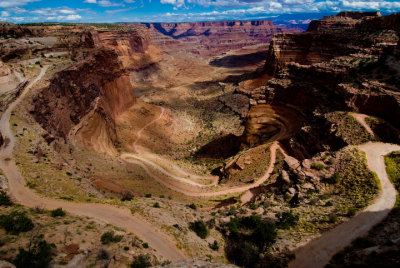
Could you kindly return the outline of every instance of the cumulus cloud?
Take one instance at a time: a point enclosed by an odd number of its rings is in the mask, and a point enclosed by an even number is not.
[[[244,8],[263,7],[267,13],[281,13],[318,12],[329,11],[327,12],[349,10],[369,10],[392,11],[399,11],[400,7],[400,1],[384,0],[325,0],[319,1],[321,0],[159,0],[163,4],[167,4],[172,5],[176,8],[188,8],[198,6],[230,9],[237,8]]]
[[[127,3],[133,3],[136,1],[132,0],[125,0],[122,2],[119,2],[119,3],[108,0],[85,0],[84,3],[97,4],[102,7],[111,7],[120,6],[124,6],[123,2]]]
[[[1,13],[1,17],[9,17],[10,15],[10,13],[6,11],[2,11]]]
[[[35,2],[40,1],[42,0],[1,0],[0,3],[0,8],[9,8],[13,7],[22,6],[27,4],[31,2]]]

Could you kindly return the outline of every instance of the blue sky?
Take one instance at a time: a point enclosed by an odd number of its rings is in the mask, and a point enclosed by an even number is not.
[[[70,22],[170,22],[216,20],[261,19],[275,18],[280,14],[295,14],[298,18],[294,23],[307,23],[307,14],[299,18],[298,14],[313,13],[313,16],[335,13],[346,10],[356,10],[360,11],[377,10],[387,13],[400,12],[400,0],[379,0],[375,1],[365,0],[247,0],[70,0],[66,1],[58,0],[0,0],[0,21],[8,21],[16,23],[49,21]]]

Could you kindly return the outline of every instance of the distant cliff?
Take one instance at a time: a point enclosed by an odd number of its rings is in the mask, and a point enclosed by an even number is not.
[[[260,44],[268,44],[276,33],[299,32],[299,29],[292,29],[279,25],[274,25],[271,20],[256,20],[254,21],[224,21],[202,22],[178,23],[146,23],[145,26],[149,29],[153,43],[157,46],[166,51],[174,50],[175,51],[184,51],[206,57],[215,56],[227,51]]]

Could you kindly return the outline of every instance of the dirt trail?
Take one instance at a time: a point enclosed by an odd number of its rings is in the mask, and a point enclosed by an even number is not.
[[[397,192],[391,183],[386,173],[384,159],[384,155],[394,151],[400,150],[400,146],[396,145],[374,142],[370,142],[357,147],[366,153],[368,167],[371,171],[376,172],[381,184],[382,190],[379,194],[374,203],[359,213],[355,217],[331,230],[322,234],[321,236],[302,247],[296,250],[296,259],[290,263],[289,267],[296,268],[307,268],[311,267],[315,268],[324,267],[334,255],[346,247],[357,238],[366,234],[374,226],[380,222],[386,217],[393,207],[396,201]]]
[[[12,196],[21,204],[28,207],[34,207],[38,206],[47,209],[53,209],[61,207],[71,213],[82,216],[87,216],[95,218],[101,221],[121,227],[133,233],[149,243],[150,247],[156,250],[158,254],[172,261],[180,260],[185,258],[184,254],[176,247],[172,239],[153,227],[152,225],[139,216],[133,216],[127,208],[118,208],[110,205],[68,202],[60,200],[56,200],[39,196],[25,186],[25,182],[14,162],[12,153],[15,142],[14,136],[11,131],[9,125],[10,116],[12,111],[19,103],[33,85],[41,79],[49,66],[45,66],[38,77],[26,87],[24,91],[16,101],[12,103],[4,113],[0,121],[0,130],[3,136],[10,141],[5,147],[1,148],[1,152],[0,166],[9,181],[9,188]]]
[[[187,179],[178,176],[174,176],[174,179],[179,183],[168,182],[165,178],[161,178],[150,171],[147,165],[149,165],[168,176],[172,175],[157,164],[148,160],[143,158],[136,155],[128,154],[124,154],[122,157],[124,161],[131,163],[136,164],[140,166],[145,170],[147,174],[160,183],[166,186],[171,189],[189,196],[208,197],[231,194],[236,193],[240,193],[259,186],[267,180],[273,170],[274,165],[276,157],[276,150],[278,146],[276,142],[271,145],[270,150],[271,154],[270,159],[270,164],[264,176],[260,178],[255,182],[251,184],[244,186],[231,188],[223,190],[216,191],[212,191],[211,187],[202,185],[195,187],[182,187],[181,187],[184,182],[187,186],[191,185],[192,186],[195,184],[187,182]]]
[[[377,140],[380,140],[378,136],[374,133],[370,126],[366,123],[365,119],[370,116],[368,116],[368,115],[356,113],[350,112],[352,113],[349,113],[352,117],[356,119],[365,129],[368,133],[372,134]]]

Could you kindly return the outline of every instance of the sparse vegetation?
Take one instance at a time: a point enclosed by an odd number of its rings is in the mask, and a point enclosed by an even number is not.
[[[391,180],[398,192],[400,192],[400,152],[394,152],[384,157],[385,161],[387,173],[390,180]],[[400,198],[398,194],[397,199],[397,201],[395,206],[396,208],[400,208]]]
[[[324,164],[320,163],[312,163],[311,168],[319,171],[323,170],[325,168]]]
[[[49,267],[52,260],[52,248],[56,248],[54,244],[48,244],[43,238],[43,234],[34,239],[33,243],[28,245],[27,250],[20,248],[18,254],[13,262],[17,268],[27,268],[25,267],[34,268],[45,268]]]
[[[149,255],[145,255],[141,254],[137,256],[134,261],[131,265],[131,268],[144,268],[151,267],[152,265],[150,261],[150,257]]]
[[[345,112],[333,112],[326,115],[328,121],[336,125],[337,125],[337,135],[341,137],[346,143],[354,145],[361,144],[370,141],[376,141],[375,137],[365,130],[365,128],[352,116]]]
[[[191,222],[189,225],[189,229],[196,233],[200,238],[204,239],[208,236],[209,232],[209,231],[206,224],[201,220],[197,220],[199,221]]]
[[[10,198],[6,192],[2,190],[0,190],[0,206],[11,206],[12,204],[12,202]]]
[[[66,213],[62,208],[58,208],[56,209],[51,211],[51,213],[50,213],[52,217],[63,217],[67,214]]]
[[[277,227],[283,229],[290,229],[290,227],[294,226],[299,220],[299,216],[290,211],[291,212],[287,212],[279,213],[277,215],[278,220]]]
[[[25,212],[14,210],[7,214],[0,215],[0,226],[5,229],[7,233],[10,233],[16,235],[20,233],[21,232],[25,232],[29,231],[33,229],[34,225],[31,219],[27,217]]]
[[[101,236],[101,240],[102,244],[107,244],[120,242],[122,240],[123,236],[121,235],[114,235],[116,234],[112,231],[108,231],[110,232],[106,232]]]

